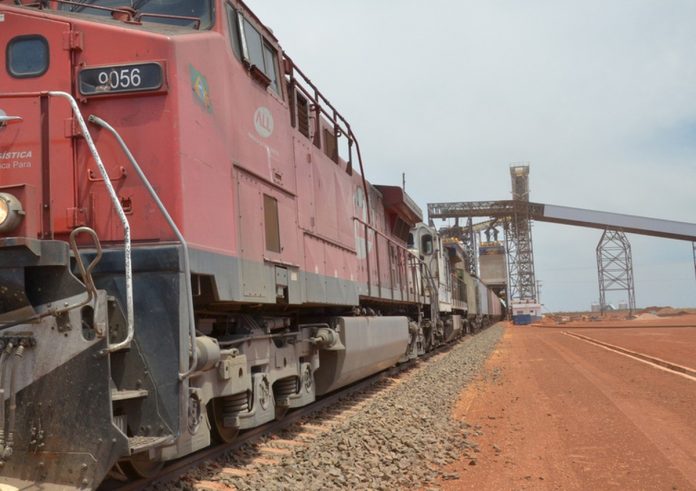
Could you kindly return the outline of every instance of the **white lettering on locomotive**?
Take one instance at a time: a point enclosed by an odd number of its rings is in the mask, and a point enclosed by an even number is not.
[[[261,137],[266,138],[270,137],[273,132],[274,128],[274,123],[273,116],[271,112],[267,107],[261,106],[256,111],[254,115],[254,124],[257,132]]]
[[[32,150],[26,151],[16,151],[0,152],[0,160],[23,159],[28,159],[32,158]]]
[[[33,157],[31,149],[26,151],[6,151],[4,152],[0,151],[0,170],[19,169],[25,169],[33,167],[30,159]]]

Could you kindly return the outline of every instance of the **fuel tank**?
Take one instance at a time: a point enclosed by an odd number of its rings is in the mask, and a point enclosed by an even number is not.
[[[315,375],[317,394],[322,395],[376,373],[396,364],[406,352],[410,339],[407,317],[393,317],[339,317],[334,320],[334,325],[344,349],[329,351],[322,351],[320,355],[320,366]]]

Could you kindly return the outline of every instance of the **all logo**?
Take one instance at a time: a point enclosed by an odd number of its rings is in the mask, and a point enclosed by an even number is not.
[[[255,128],[257,132],[261,137],[266,138],[270,137],[273,132],[274,128],[274,123],[273,116],[271,112],[267,107],[261,106],[255,111],[254,118],[254,122]]]

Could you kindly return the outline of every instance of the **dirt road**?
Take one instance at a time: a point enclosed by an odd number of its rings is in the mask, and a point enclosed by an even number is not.
[[[454,417],[466,420],[482,433],[477,439],[479,452],[470,452],[448,469],[460,478],[440,483],[447,490],[464,489],[627,489],[696,490],[696,378],[680,375],[628,357],[565,334],[563,329],[546,329],[531,327],[511,327],[488,363],[485,376],[461,395]],[[696,369],[696,329],[683,328],[666,331],[642,328],[640,336],[626,329],[603,333],[596,330],[564,329],[668,360],[675,352],[674,362]]]

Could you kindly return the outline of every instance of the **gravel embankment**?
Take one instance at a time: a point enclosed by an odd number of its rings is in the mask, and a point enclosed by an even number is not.
[[[389,490],[432,486],[437,479],[456,479],[457,474],[443,474],[440,468],[463,455],[478,452],[477,445],[467,440],[469,435],[478,431],[464,422],[453,421],[451,413],[461,391],[475,376],[501,337],[504,328],[497,325],[461,342],[444,355],[433,358],[405,375],[407,381],[393,384],[370,398],[359,410],[332,426],[331,430],[268,458],[255,459],[257,443],[242,449],[229,456],[226,462],[211,465],[192,471],[177,484],[168,484],[167,489],[193,489],[197,481],[204,480],[231,486],[239,490],[295,490],[354,489]],[[232,475],[230,468],[239,469],[239,476]],[[261,444],[272,444],[274,436]],[[473,457],[471,465],[477,463]]]

